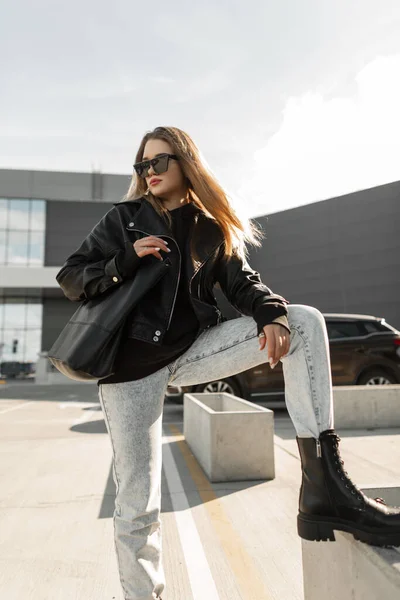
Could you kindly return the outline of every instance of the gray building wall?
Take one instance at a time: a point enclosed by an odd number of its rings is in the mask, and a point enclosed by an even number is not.
[[[10,198],[32,198],[58,201],[58,200],[79,201],[118,202],[126,193],[130,183],[131,177],[127,175],[109,174],[97,172],[71,172],[7,169],[0,169],[0,196]]]
[[[266,234],[261,249],[250,247],[249,260],[252,267],[260,272],[262,281],[275,292],[281,294],[292,304],[305,304],[314,306],[322,312],[339,312],[369,314],[385,318],[390,325],[400,328],[400,238],[399,234],[400,218],[400,181],[389,184],[276,213],[255,219]]]
[[[56,201],[47,201],[46,222],[45,266],[61,266],[70,254],[75,251],[97,223],[112,207],[112,203],[96,202]]]

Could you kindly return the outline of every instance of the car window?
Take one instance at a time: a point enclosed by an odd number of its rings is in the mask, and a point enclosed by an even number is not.
[[[343,338],[348,337],[360,336],[360,329],[357,322],[345,321],[330,321],[326,322],[328,334],[329,339]]]
[[[384,322],[378,321],[363,321],[362,323],[361,321],[361,326],[364,331],[364,335],[371,334],[369,333],[388,332],[392,332],[395,330],[394,329]]]

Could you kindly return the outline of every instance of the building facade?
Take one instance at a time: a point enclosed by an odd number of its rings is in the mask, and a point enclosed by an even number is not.
[[[100,219],[127,191],[131,176],[95,173],[58,172],[0,169],[0,375],[33,371],[40,352],[48,350],[78,305],[66,299],[54,278],[68,255],[72,253]],[[368,314],[385,317],[388,323],[400,329],[400,311],[398,299],[400,294],[400,242],[397,234],[400,222],[400,181],[256,218],[265,235],[261,249],[249,246],[249,264],[260,272],[262,281],[293,304],[298,303],[315,306],[322,312],[344,312]],[[215,293],[222,312],[229,317],[239,316],[216,286]]]

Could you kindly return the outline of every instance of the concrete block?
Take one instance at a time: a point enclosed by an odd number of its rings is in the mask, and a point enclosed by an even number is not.
[[[338,430],[346,429],[381,428],[400,427],[400,384],[390,384],[392,385],[373,386],[369,385],[359,386],[333,386],[333,392],[334,414],[335,426]]]
[[[352,535],[344,532],[335,531],[336,542],[320,542],[301,540],[302,545],[304,600],[339,600],[396,600],[400,598],[400,547],[380,548],[355,540]],[[393,506],[400,506],[400,487],[388,487],[378,488],[360,488],[370,498],[382,497],[387,504]]]
[[[48,383],[48,379],[49,373],[48,364],[49,362],[47,356],[48,355],[47,351],[39,352],[39,357],[36,362],[35,377],[35,384],[43,384]]]
[[[274,412],[228,393],[184,393],[184,435],[187,443],[211,482],[236,481],[266,479],[275,479],[274,442]]]

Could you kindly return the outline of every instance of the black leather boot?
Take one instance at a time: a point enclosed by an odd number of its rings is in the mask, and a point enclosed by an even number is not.
[[[318,541],[335,541],[334,529],[352,533],[355,539],[374,546],[400,546],[400,507],[388,507],[382,498],[370,499],[352,482],[343,467],[338,444],[341,438],[336,434],[333,428],[320,433],[319,438],[296,438],[301,459],[302,477],[299,500],[299,511],[297,522],[299,536],[304,539]]]

